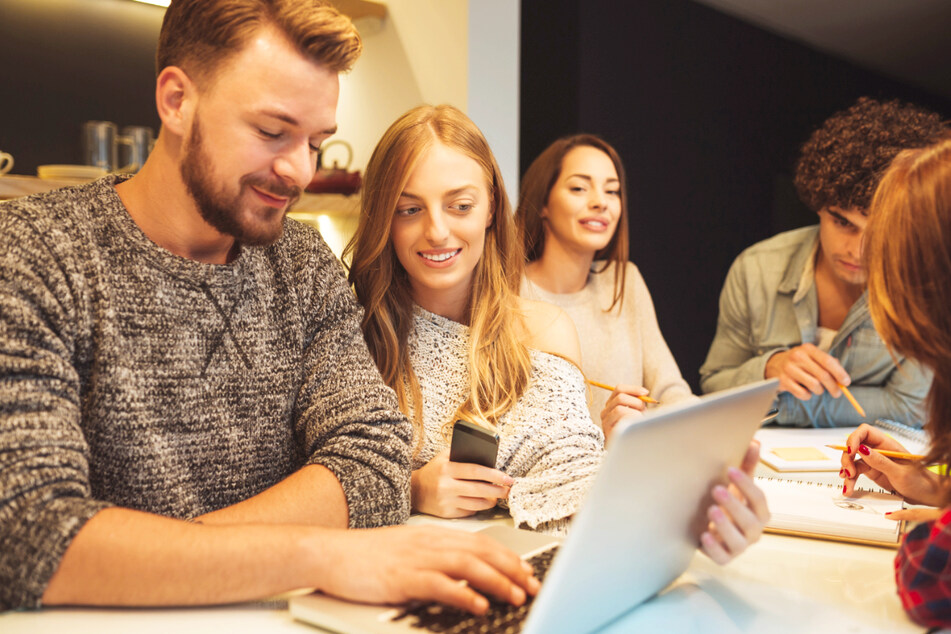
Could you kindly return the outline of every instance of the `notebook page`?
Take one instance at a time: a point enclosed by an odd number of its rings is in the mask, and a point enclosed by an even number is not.
[[[755,482],[765,493],[771,514],[767,528],[814,534],[828,537],[897,543],[901,523],[885,518],[885,513],[900,510],[903,504],[901,497],[888,493],[859,490],[851,497],[843,497],[840,486],[804,481],[757,477]]]

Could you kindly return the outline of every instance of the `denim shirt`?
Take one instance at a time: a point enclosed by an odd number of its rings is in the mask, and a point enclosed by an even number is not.
[[[729,272],[721,294],[717,331],[706,360],[700,370],[702,391],[711,392],[764,379],[766,362],[774,354],[817,339],[818,299],[813,276],[806,271],[812,267],[819,233],[818,225],[782,233],[749,247],[736,259]],[[776,422],[781,424],[818,427],[851,426],[881,418],[896,420],[917,427],[923,425],[924,401],[931,384],[931,373],[915,362],[898,355],[893,357],[873,327],[867,304],[867,296],[864,292],[850,309],[829,350],[851,377],[850,391],[866,411],[867,417],[861,418],[845,397],[834,398],[825,391],[803,402],[788,392],[781,392],[775,404],[778,411]]]

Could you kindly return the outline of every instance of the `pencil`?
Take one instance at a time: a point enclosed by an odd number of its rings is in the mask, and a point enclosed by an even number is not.
[[[883,450],[873,449],[884,456],[896,459],[911,460],[915,460],[917,461],[924,460],[926,456],[888,450]],[[826,447],[846,452],[849,451],[848,446],[836,445],[826,445]]]
[[[616,388],[609,385],[595,381],[591,380],[585,380],[588,384],[613,392]],[[659,402],[649,396],[643,395],[638,395],[637,398],[646,403],[651,404],[659,404]]]
[[[865,411],[853,396],[846,386],[839,383],[839,386],[843,393],[860,416],[864,418],[866,417]]]

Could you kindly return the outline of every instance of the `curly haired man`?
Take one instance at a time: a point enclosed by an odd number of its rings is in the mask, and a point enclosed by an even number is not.
[[[865,295],[866,272],[863,261],[862,245],[869,204],[882,173],[901,150],[928,146],[948,131],[939,115],[899,101],[882,102],[863,96],[852,106],[831,116],[804,144],[795,168],[794,182],[801,200],[818,214],[819,224],[782,233],[747,248],[733,263],[721,293],[717,331],[701,373],[701,388],[710,392],[767,378],[779,378],[781,391],[775,406],[777,423],[802,426],[854,426],[866,420],[885,418],[920,427],[923,421],[923,402],[931,382],[930,373],[909,359],[891,355],[873,327]],[[841,394],[845,385],[866,412],[864,417]]]

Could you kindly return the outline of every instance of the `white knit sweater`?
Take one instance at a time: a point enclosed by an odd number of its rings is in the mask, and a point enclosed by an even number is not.
[[[571,515],[576,512],[599,467],[603,451],[603,434],[588,415],[583,374],[573,364],[558,356],[531,349],[532,368],[529,386],[514,407],[500,418],[497,468],[516,479],[507,502],[516,525],[549,532],[564,532]],[[469,380],[467,353],[470,332],[468,327],[414,306],[414,329],[409,338],[411,361],[422,391],[425,439],[412,467],[419,469],[449,446],[442,430],[467,396]]]

